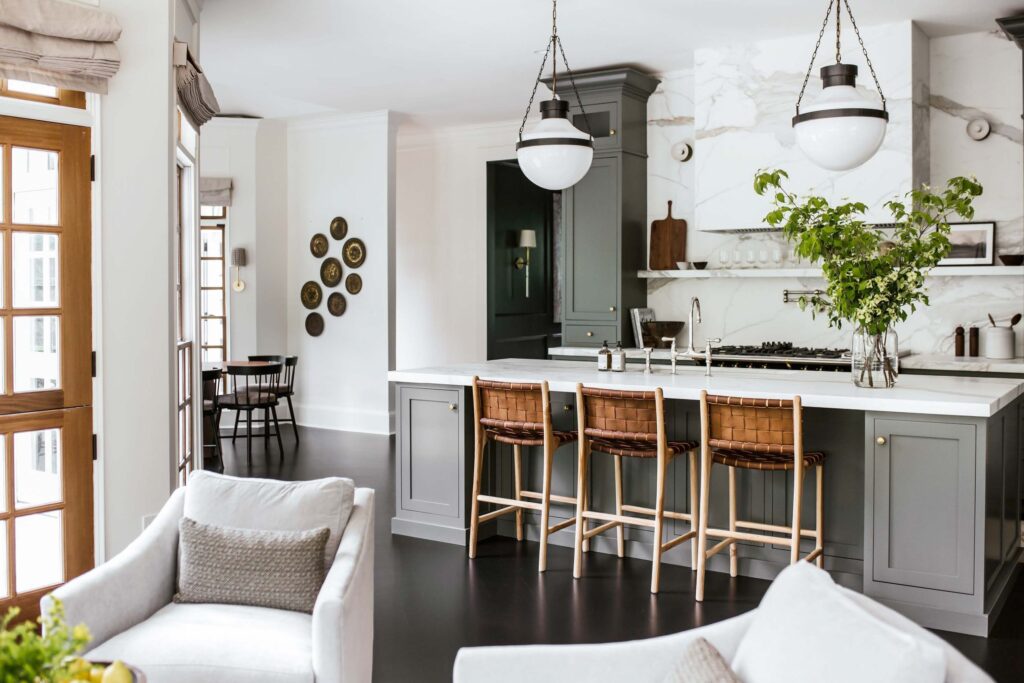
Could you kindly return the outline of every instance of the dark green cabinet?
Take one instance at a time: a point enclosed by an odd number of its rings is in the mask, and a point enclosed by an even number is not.
[[[585,118],[578,100],[569,92],[560,93],[570,102],[570,118],[580,129],[590,129],[595,137],[595,155],[591,169],[579,183],[563,191],[562,210],[565,278],[563,316],[563,343],[575,346],[599,346],[603,340],[621,340],[625,346],[634,346],[629,309],[646,306],[646,286],[636,275],[645,266],[646,224],[646,102],[660,81],[633,69],[616,69],[576,75],[576,83],[586,114]]]

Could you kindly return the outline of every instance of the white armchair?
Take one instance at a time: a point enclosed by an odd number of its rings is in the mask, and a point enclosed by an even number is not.
[[[148,528],[122,552],[108,562],[54,591],[54,595],[63,601],[69,624],[85,623],[93,634],[92,649],[85,656],[96,661],[121,659],[143,670],[149,683],[235,683],[369,683],[372,673],[373,613],[373,489],[357,488],[354,493],[354,504],[338,548],[311,615],[269,608],[216,604],[180,604],[172,602],[176,586],[179,522],[185,510],[185,489],[177,489]]]

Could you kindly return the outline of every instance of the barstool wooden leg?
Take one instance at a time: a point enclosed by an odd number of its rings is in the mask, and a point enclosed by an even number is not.
[[[544,467],[542,487],[542,504],[540,537],[539,572],[546,572],[548,539],[550,524],[550,495],[554,449],[550,449],[545,445],[544,454]]]
[[[585,530],[583,514],[586,509],[587,500],[586,491],[587,471],[589,456],[589,446],[586,439],[581,439],[579,450],[577,494],[576,530],[574,549],[574,558],[573,577],[578,579],[581,575],[582,555],[584,543],[583,535]]]
[[[577,492],[578,497],[582,496],[584,503],[584,510],[589,510],[589,464],[592,453],[589,443],[586,447],[587,469],[584,473],[583,486],[582,493]],[[583,553],[589,553],[591,542],[590,538],[584,538],[582,548]],[[590,523],[589,519],[583,519],[583,526],[584,534],[589,528]]]
[[[699,451],[695,449],[688,454],[689,466],[689,509],[691,517],[690,531],[696,534],[698,528],[699,510],[698,512],[699,500]],[[691,570],[695,572],[697,568],[698,546],[698,542],[695,534],[690,541],[691,549]]]
[[[471,523],[469,549],[469,558],[473,560],[476,556],[478,538],[479,516],[479,502],[478,498],[480,494],[483,451],[486,444],[486,436],[482,433],[476,440],[474,451],[474,463],[472,489],[471,514]]]
[[[697,602],[703,601],[707,558],[707,522],[709,503],[709,494],[712,463],[710,449],[706,453],[702,453],[701,462],[699,515],[698,524],[698,553],[696,594],[695,598]]]
[[[664,499],[665,482],[668,456],[662,449],[657,460],[657,480],[654,535],[652,567],[651,593],[657,594],[659,590],[660,576],[660,566],[662,550]]]
[[[623,513],[623,489],[622,466],[622,456],[615,455],[614,458],[614,468],[616,492],[616,514],[621,517]],[[624,525],[620,523],[616,528],[617,534],[617,555],[620,559],[624,557]]]
[[[731,466],[728,469],[729,510],[729,530],[734,533],[737,529],[736,524],[737,519],[736,506],[736,468]],[[734,542],[729,545],[730,576],[735,578],[738,574],[738,565],[737,544]]]
[[[824,557],[823,552],[823,464],[819,463],[816,467],[816,544],[815,549],[819,551],[816,559],[816,563],[819,568],[823,568]]]
[[[522,473],[522,447],[518,444],[514,444],[514,485],[515,489],[514,494],[514,498],[518,501],[522,500],[521,494],[522,488],[521,471]],[[524,537],[523,532],[523,508],[517,508],[515,512],[516,532],[517,541],[522,541]]]
[[[799,560],[800,548],[801,512],[804,475],[802,463],[798,461],[794,473],[793,479],[794,485],[792,523],[791,550],[791,558],[790,563],[794,564]]]

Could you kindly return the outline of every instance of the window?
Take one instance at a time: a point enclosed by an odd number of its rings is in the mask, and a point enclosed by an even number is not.
[[[227,207],[204,207],[201,210],[200,249],[201,271],[201,362],[219,362],[227,359],[227,291],[226,230]]]
[[[62,89],[51,86],[13,79],[0,79],[0,96],[84,109],[86,105],[85,100],[85,93],[80,91]]]

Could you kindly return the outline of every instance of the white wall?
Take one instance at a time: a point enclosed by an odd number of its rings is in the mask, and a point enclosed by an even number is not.
[[[287,264],[286,254],[287,176],[286,126],[283,122],[248,119],[215,118],[203,127],[201,137],[201,174],[206,177],[229,177],[233,180],[232,205],[228,211],[228,234],[227,255],[236,247],[246,248],[248,265],[241,269],[241,277],[247,286],[241,293],[229,288],[229,357],[240,358],[259,353],[284,354],[287,345],[285,291]],[[229,278],[234,276],[234,269],[230,268]]]
[[[287,147],[288,221],[287,244],[288,270],[286,287],[288,344],[289,353],[298,355],[296,409],[301,425],[377,433],[392,432],[393,414],[386,374],[393,364],[394,332],[390,326],[394,296],[389,269],[389,250],[394,248],[394,125],[388,111],[373,114],[297,120],[289,122]],[[306,280],[319,281],[320,260],[310,254],[309,241],[318,231],[329,235],[329,224],[336,215],[348,220],[348,237],[360,237],[366,245],[367,259],[357,271],[363,279],[363,290],[357,295],[348,295],[342,283],[336,290],[327,290],[317,311],[325,318],[323,335],[311,338],[303,327],[308,312],[299,301],[300,288]],[[334,318],[326,310],[326,296],[332,291],[342,291],[348,302],[344,316]],[[340,259],[342,243],[332,240],[329,254]]]
[[[102,8],[116,13],[125,31],[118,43],[123,65],[110,84],[109,94],[101,98],[101,145],[96,151],[101,185],[101,221],[98,259],[100,302],[97,339],[101,373],[102,417],[99,434],[104,506],[101,532],[107,557],[117,553],[141,532],[143,517],[157,512],[170,493],[173,434],[172,256],[174,96],[172,86],[170,48],[173,31],[172,4],[166,1],[103,0]]]
[[[403,131],[398,140],[397,165],[397,302],[397,367],[404,368],[486,359],[486,162],[514,158],[518,121],[504,123],[427,131]]]

